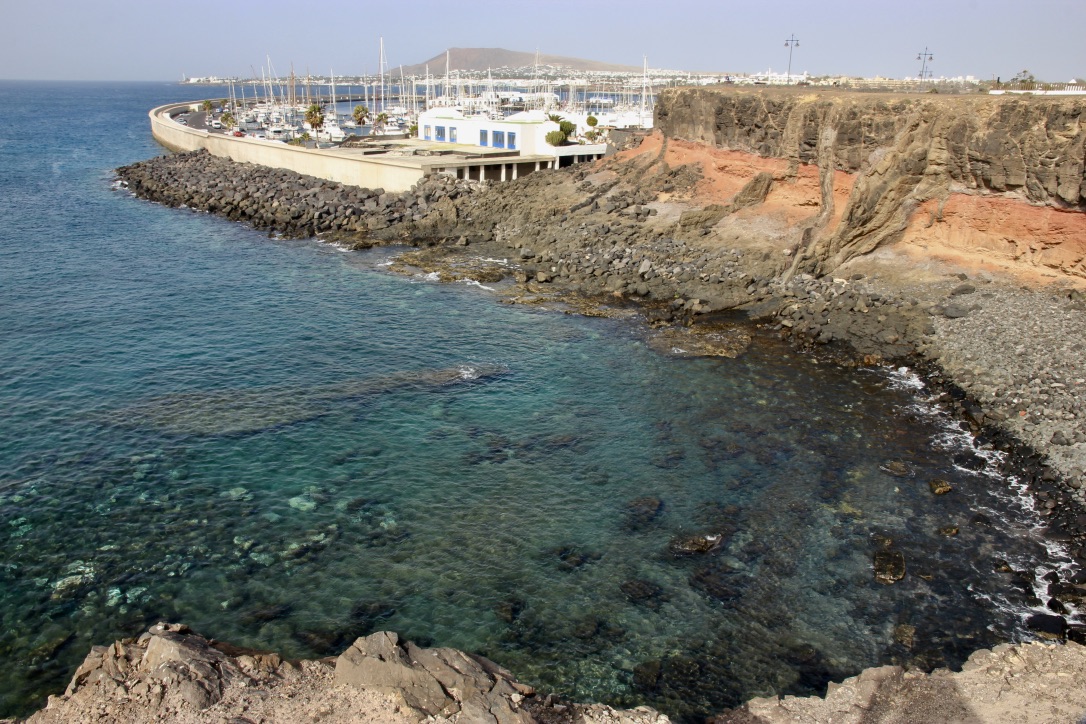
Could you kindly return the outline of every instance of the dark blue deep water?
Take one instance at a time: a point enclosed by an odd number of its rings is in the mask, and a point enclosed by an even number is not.
[[[165,84],[1,84],[0,89],[0,663],[0,716],[20,713],[61,689],[91,645],[134,635],[160,618],[187,623],[205,635],[301,657],[337,653],[358,635],[385,628],[425,644],[454,646],[488,655],[534,685],[582,700],[651,704],[673,715],[694,717],[757,694],[817,691],[826,681],[883,661],[952,666],[975,648],[1018,637],[1029,584],[996,570],[1000,559],[1029,574],[1058,564],[1036,534],[1037,520],[1011,480],[954,466],[952,457],[971,441],[930,408],[906,372],[844,370],[818,365],[762,337],[737,360],[669,358],[650,349],[637,325],[503,305],[485,289],[391,276],[381,271],[379,254],[346,254],[320,242],[285,242],[221,219],[140,201],[111,186],[113,168],[163,152],[150,138],[147,109],[211,91]],[[872,556],[889,541],[907,560],[905,580],[884,586],[872,577]],[[668,552],[672,539],[690,534],[721,535],[719,549],[687,558]],[[905,461],[913,477],[894,477],[879,467],[888,460]],[[935,498],[927,481],[946,477],[955,491]]]

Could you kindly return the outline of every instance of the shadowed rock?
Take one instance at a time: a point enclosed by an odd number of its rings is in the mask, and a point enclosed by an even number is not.
[[[899,551],[883,549],[875,552],[873,562],[875,579],[880,583],[891,584],[901,580],[905,575],[905,562],[903,554]]]

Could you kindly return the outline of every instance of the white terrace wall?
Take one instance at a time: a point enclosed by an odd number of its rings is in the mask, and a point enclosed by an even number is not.
[[[387,191],[398,192],[407,190],[431,170],[430,166],[413,163],[398,163],[393,159],[375,159],[352,157],[324,151],[300,148],[277,142],[215,134],[185,126],[171,119],[171,114],[198,109],[200,105],[187,103],[162,106],[154,109],[149,113],[154,138],[166,147],[176,151],[189,151],[205,149],[213,155],[239,162],[287,169],[295,172],[346,184],[369,188],[382,188]]]

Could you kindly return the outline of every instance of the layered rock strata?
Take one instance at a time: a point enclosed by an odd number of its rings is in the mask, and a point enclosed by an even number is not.
[[[979,252],[1086,278],[1086,175],[1086,101],[1080,98],[1061,99],[994,96],[891,96],[800,91],[775,93],[683,88],[662,92],[657,109],[656,125],[666,138],[690,141],[788,164],[777,178],[786,184],[804,168],[817,169],[818,194],[813,211],[797,228],[803,243],[794,268],[819,273],[830,272],[848,260],[891,242],[940,242],[964,252]]]

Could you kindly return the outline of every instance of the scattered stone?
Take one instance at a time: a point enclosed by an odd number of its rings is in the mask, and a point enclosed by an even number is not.
[[[949,482],[944,479],[939,478],[935,478],[929,481],[929,487],[933,495],[941,496],[951,492],[952,488]]]
[[[966,306],[958,304],[948,304],[943,309],[943,315],[949,319],[957,319],[962,318],[968,315],[970,311],[970,308]]]
[[[876,581],[883,584],[893,584],[903,579],[906,572],[904,556],[900,551],[883,549],[875,552],[873,560],[874,573]]]

